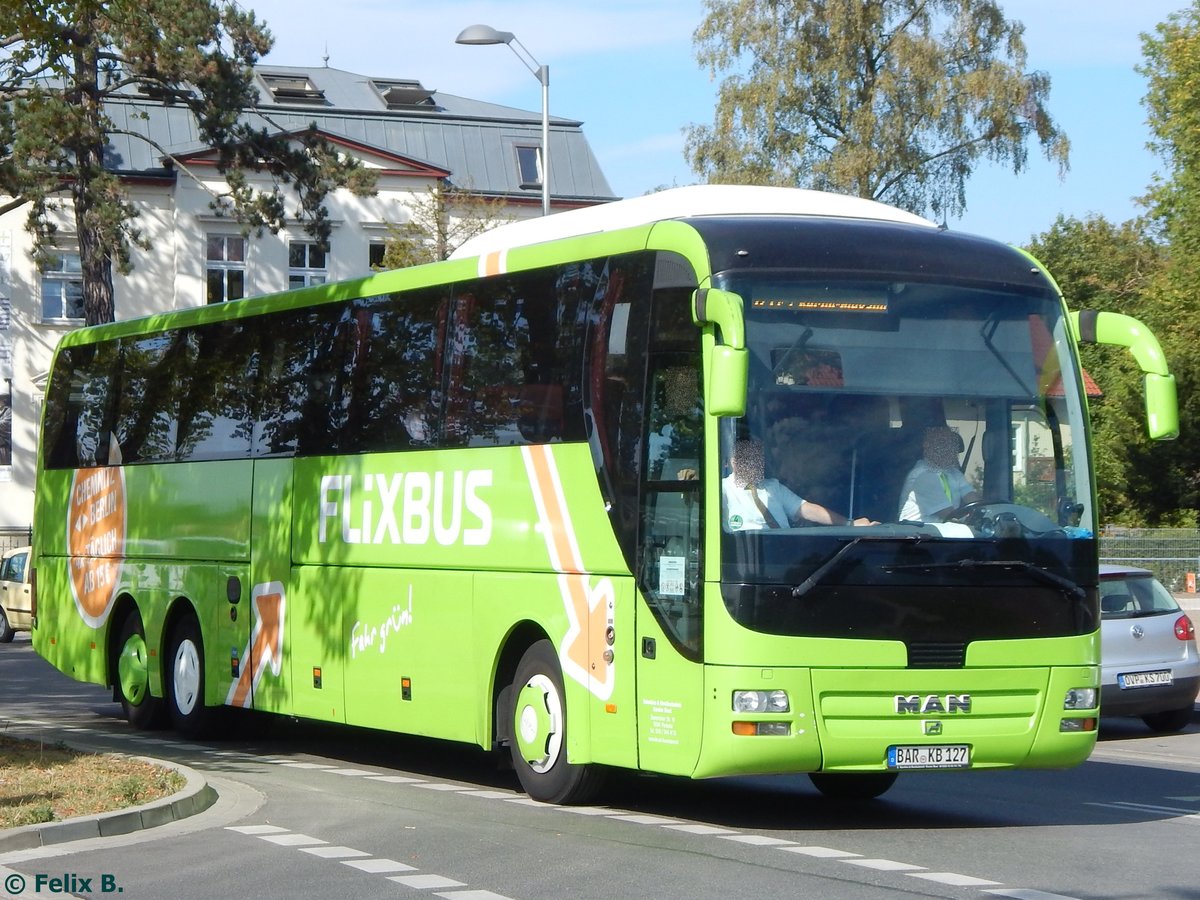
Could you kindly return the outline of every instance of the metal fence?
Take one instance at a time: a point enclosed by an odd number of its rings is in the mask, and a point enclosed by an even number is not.
[[[1186,591],[1188,573],[1200,577],[1200,528],[1132,528],[1110,527],[1101,532],[1099,543],[1100,562],[1143,567],[1149,569],[1172,592]]]

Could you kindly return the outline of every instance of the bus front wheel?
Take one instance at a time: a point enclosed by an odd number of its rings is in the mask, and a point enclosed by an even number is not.
[[[159,699],[152,696],[149,689],[150,659],[140,614],[135,609],[124,618],[117,641],[117,692],[126,719],[134,727],[140,730],[150,729],[158,725],[161,718],[161,707]]]
[[[858,800],[867,800],[877,798],[887,791],[896,781],[897,774],[893,772],[861,773],[821,773],[815,772],[809,774],[810,781],[824,795],[835,799]]]
[[[561,670],[552,644],[547,640],[539,640],[526,651],[517,667],[512,690],[513,702],[510,721],[512,726],[511,752],[514,766],[522,786],[532,799],[553,803],[579,803],[594,795],[600,785],[601,774],[596,766],[569,763],[567,757],[567,717]]]
[[[204,705],[205,677],[203,643],[198,623],[193,616],[188,615],[177,624],[172,633],[169,658],[171,667],[166,680],[166,694],[168,711],[174,728],[180,733],[189,737],[205,737],[212,728],[212,710]]]

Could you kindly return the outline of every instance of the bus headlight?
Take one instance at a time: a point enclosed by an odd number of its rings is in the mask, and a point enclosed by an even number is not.
[[[763,691],[733,691],[732,708],[734,712],[743,713],[786,713],[790,711],[790,705],[787,693],[783,690]]]
[[[1097,688],[1076,688],[1068,691],[1065,696],[1063,710],[1095,709],[1097,705]]]

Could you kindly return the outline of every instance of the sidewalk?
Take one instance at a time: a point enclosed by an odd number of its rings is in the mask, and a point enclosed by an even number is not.
[[[185,787],[174,795],[146,804],[94,815],[77,817],[66,820],[19,827],[0,831],[0,853],[34,848],[89,838],[122,835],[180,820],[204,811],[216,802],[217,794],[200,773],[180,764],[150,757],[136,757],[149,763],[176,771],[186,779]]]

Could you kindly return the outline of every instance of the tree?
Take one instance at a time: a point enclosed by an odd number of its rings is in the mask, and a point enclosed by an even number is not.
[[[1119,348],[1085,345],[1079,349],[1083,366],[1104,393],[1090,402],[1100,517],[1103,523],[1133,526],[1195,524],[1196,486],[1188,484],[1186,461],[1179,456],[1186,442],[1166,444],[1149,440],[1146,429],[1142,372],[1129,353]],[[1051,229],[1033,239],[1029,250],[1053,273],[1071,309],[1094,309],[1125,313],[1143,321],[1162,337],[1170,331],[1169,319],[1163,316],[1162,302],[1171,255],[1167,247],[1157,239],[1146,219],[1132,220],[1117,226],[1101,216],[1091,216],[1084,220],[1059,216]],[[1180,362],[1169,349],[1167,355],[1178,376]]]
[[[246,230],[280,229],[289,210],[282,187],[291,185],[298,215],[316,241],[327,244],[331,226],[323,203],[329,192],[342,186],[364,195],[374,190],[374,176],[339,153],[312,128],[292,135],[252,125],[242,114],[257,101],[252,65],[273,45],[271,35],[252,13],[224,0],[33,0],[0,5],[0,193],[12,198],[0,211],[29,204],[28,227],[35,237],[35,253],[44,261],[54,248],[53,213],[69,199],[79,241],[86,322],[93,324],[114,318],[112,267],[124,274],[132,268],[131,248],[147,246],[137,226],[137,214],[119,177],[104,165],[107,139],[119,130],[105,111],[105,101],[118,92],[138,91],[165,102],[186,107],[194,115],[200,140],[218,151],[217,167],[229,189],[213,199],[213,209],[234,215]],[[252,186],[246,172],[266,172],[271,189],[261,191]],[[135,135],[155,147],[166,158],[168,152],[144,135]]]
[[[503,198],[487,198],[439,180],[429,188],[424,197],[415,198],[410,207],[410,217],[407,223],[389,226],[383,260],[383,268],[401,268],[444,260],[465,241],[511,220]]]
[[[713,125],[689,127],[685,152],[695,172],[713,182],[807,186],[881,200],[918,213],[955,216],[966,209],[965,182],[980,159],[1008,163],[1017,174],[1027,165],[1027,141],[1033,137],[1062,173],[1067,169],[1069,143],[1046,109],[1051,82],[1043,72],[1026,72],[1022,24],[1006,20],[996,0],[706,0],[708,15],[694,35],[698,59],[715,76],[724,71]]]

